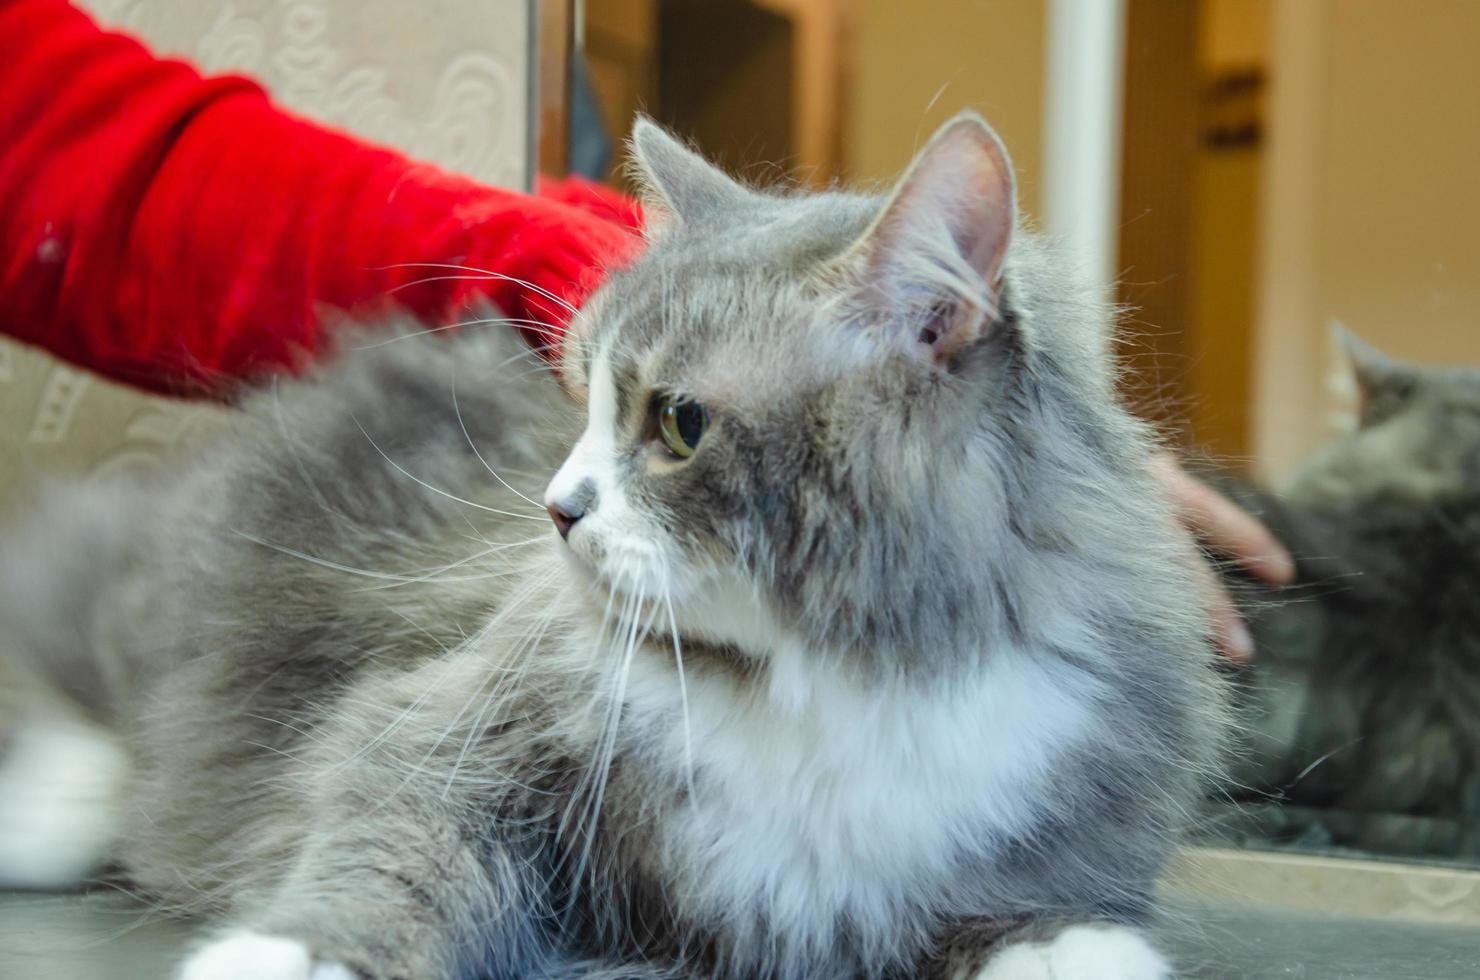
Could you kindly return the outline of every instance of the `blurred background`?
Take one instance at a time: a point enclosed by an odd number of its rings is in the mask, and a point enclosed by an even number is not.
[[[590,0],[580,12],[570,165],[621,185],[620,153],[612,153],[639,108],[693,138],[704,151],[752,180],[882,182],[898,172],[936,125],[965,106],[977,109],[998,128],[1015,159],[1024,207],[1040,227],[1069,241],[1087,270],[1128,307],[1122,342],[1137,403],[1190,444],[1275,480],[1349,419],[1351,402],[1329,327],[1337,320],[1397,358],[1480,365],[1480,58],[1480,4],[1471,0],[607,0]],[[592,111],[611,142],[582,140]],[[590,105],[582,109],[583,71]]]

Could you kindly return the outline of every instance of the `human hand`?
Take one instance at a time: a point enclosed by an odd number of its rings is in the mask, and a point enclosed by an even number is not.
[[[1170,453],[1157,453],[1150,467],[1176,509],[1179,520],[1200,543],[1236,562],[1252,576],[1272,585],[1290,584],[1295,578],[1295,567],[1290,554],[1261,522],[1212,488],[1188,474]],[[1248,663],[1253,657],[1253,640],[1228,594],[1208,564],[1199,562],[1212,583],[1214,636],[1221,653],[1237,663]]]

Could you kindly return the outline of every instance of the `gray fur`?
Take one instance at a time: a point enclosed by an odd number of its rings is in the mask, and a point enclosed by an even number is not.
[[[1087,297],[1046,243],[1018,228],[999,285],[983,280],[958,237],[904,236],[883,272],[859,273],[883,199],[841,191],[804,195],[741,188],[650,125],[642,127],[637,157],[670,213],[642,259],[613,277],[571,329],[560,372],[578,396],[596,351],[614,350],[620,400],[637,433],[652,389],[702,397],[715,416],[702,448],[683,468],[649,472],[635,448],[621,477],[634,506],[657,517],[681,554],[736,575],[829,687],[862,690],[881,714],[919,703],[901,730],[919,732],[969,679],[1007,668],[1058,679],[1060,701],[1088,720],[1011,799],[981,798],[946,834],[934,859],[885,889],[814,880],[823,873],[759,848],[749,857],[766,886],[718,908],[700,897],[716,884],[706,859],[753,818],[708,765],[727,716],[777,696],[776,652],[632,625],[662,605],[623,606],[572,575],[559,537],[506,483],[535,500],[581,427],[580,412],[503,326],[348,349],[309,377],[249,396],[227,435],[145,489],[120,488],[129,572],[94,584],[91,629],[117,637],[132,668],[128,691],[97,706],[123,730],[138,765],[119,860],[129,878],[173,908],[309,942],[317,955],[377,980],[484,976],[947,977],[975,968],[999,943],[1083,921],[1138,922],[1181,820],[1213,768],[1220,716],[1200,597],[1165,502],[1146,472],[1150,435],[1116,405],[1107,308]],[[830,759],[863,742],[851,726],[818,729],[808,796],[764,803],[801,824],[826,811]],[[669,684],[678,645],[684,650],[694,717],[644,713],[632,684]],[[954,745],[940,733],[919,755],[1018,753],[1034,743]],[[897,198],[952,235],[973,234],[933,203]],[[61,557],[91,548],[92,530],[53,514],[77,539],[50,547]],[[684,851],[675,828],[696,822],[713,847]],[[6,550],[4,559],[26,577],[49,556]],[[832,896],[794,909],[784,898],[794,887]],[[806,725],[810,708],[775,708],[778,723]],[[928,825],[932,802],[882,798],[881,806],[917,808]],[[907,844],[881,836],[859,854]],[[848,845],[824,826],[819,847]]]
[[[1245,779],[1252,789],[1276,793],[1289,809],[1308,807],[1320,829],[1313,835],[1310,820],[1294,820],[1311,842],[1430,856],[1480,855],[1480,370],[1417,367],[1395,361],[1348,335],[1362,399],[1360,427],[1312,457],[1282,494],[1248,497],[1295,553],[1300,583],[1287,591],[1251,590],[1248,599],[1259,655],[1249,679],[1257,718],[1255,752]],[[1297,831],[1272,812],[1264,832],[1294,836]]]

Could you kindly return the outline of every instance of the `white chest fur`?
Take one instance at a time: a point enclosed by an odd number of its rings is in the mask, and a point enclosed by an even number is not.
[[[964,844],[979,850],[994,837],[1022,829],[1035,818],[1040,785],[1059,751],[1093,730],[1094,701],[1089,679],[1069,669],[1006,651],[983,672],[926,690],[902,684],[869,691],[840,682],[838,672],[801,653],[777,656],[770,691],[751,689],[725,672],[688,676],[689,730],[686,737],[674,664],[656,652],[635,661],[627,699],[634,723],[668,725],[665,738],[675,766],[691,753],[698,776],[696,798],[665,830],[668,861],[685,891],[686,907],[718,915],[762,901],[773,926],[827,929],[839,915],[887,933],[898,920],[899,902],[949,879]]]

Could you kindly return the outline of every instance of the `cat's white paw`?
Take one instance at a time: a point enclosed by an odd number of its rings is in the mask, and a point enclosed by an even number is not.
[[[345,967],[330,963],[314,964],[309,948],[301,941],[249,932],[242,932],[213,941],[199,949],[186,960],[178,975],[178,980],[355,980],[354,974]]]
[[[73,886],[81,882],[105,860],[115,835],[118,801],[127,769],[125,754],[112,734],[88,722],[57,716],[24,721],[0,753],[0,886],[53,889]]]
[[[1095,925],[1081,925],[1066,929],[1049,942],[1020,944],[1007,947],[991,958],[974,980],[1172,980],[1171,964],[1138,931],[1124,927]]]

